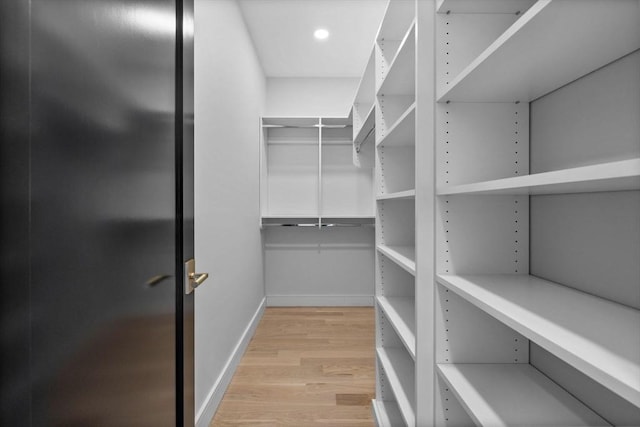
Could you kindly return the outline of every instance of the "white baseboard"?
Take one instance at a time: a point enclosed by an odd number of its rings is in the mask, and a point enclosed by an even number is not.
[[[281,306],[373,306],[373,296],[353,295],[330,296],[322,295],[270,295],[266,297],[268,307]]]
[[[226,363],[222,372],[214,384],[207,396],[201,408],[197,411],[195,423],[195,427],[208,427],[212,420],[237,367],[263,315],[266,304],[266,298],[263,298],[256,311]]]

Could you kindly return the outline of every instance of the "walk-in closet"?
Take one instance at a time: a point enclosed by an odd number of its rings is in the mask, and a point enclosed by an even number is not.
[[[196,254],[202,269],[213,273],[213,284],[196,296],[196,425],[297,425],[456,426],[638,426],[640,418],[640,0],[241,0],[237,2],[196,0],[195,20]],[[289,407],[275,411],[280,394]]]

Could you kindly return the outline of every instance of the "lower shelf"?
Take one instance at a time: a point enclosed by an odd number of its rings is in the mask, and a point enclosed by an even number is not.
[[[451,389],[470,416],[478,426],[494,427],[520,425],[553,426],[611,426],[609,424],[571,395],[529,364],[437,364],[438,372]]]
[[[415,384],[414,371],[414,363],[404,348],[378,348],[377,353],[378,359],[385,373],[390,386],[396,399],[397,405],[404,421],[409,426],[415,426],[415,414],[414,407],[415,403],[414,392]]]
[[[377,296],[378,304],[385,313],[392,324],[398,335],[404,344],[411,357],[415,360],[415,299],[410,297],[393,297]]]
[[[404,424],[400,411],[396,403],[392,401],[386,401],[374,399],[372,401],[372,409],[376,426],[381,427],[398,427]]]

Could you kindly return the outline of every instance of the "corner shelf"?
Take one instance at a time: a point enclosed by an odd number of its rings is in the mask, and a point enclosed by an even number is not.
[[[376,147],[385,146],[383,147],[402,146],[406,146],[415,145],[415,109],[416,105],[414,101],[407,109],[396,121],[390,128],[387,134],[376,143]]]
[[[635,405],[640,407],[640,310],[635,309],[594,296],[529,275],[473,275],[467,276],[437,275],[439,282],[471,303],[557,356],[612,391]]]
[[[376,200],[391,200],[414,199],[415,197],[415,189],[411,190],[409,190],[392,193],[381,195],[376,196]]]
[[[382,309],[408,351],[411,358],[415,360],[415,298],[405,297],[378,296],[377,299],[379,305]]]
[[[638,2],[624,1],[603,2],[599,1],[582,2],[550,0],[539,0],[453,80],[446,91],[438,95],[438,102],[451,101],[511,102],[516,101],[529,102],[625,55],[640,47],[640,6]]]
[[[607,422],[547,377],[528,364],[438,364],[437,368],[440,376],[449,386],[469,415],[478,426],[495,427],[506,427],[516,425],[581,426],[610,426]]]
[[[377,357],[387,376],[388,382],[396,398],[397,404],[403,419],[408,426],[415,426],[414,395],[414,385],[415,381],[414,376],[413,362],[408,356],[404,349],[388,348],[377,348]]]
[[[407,246],[390,246],[379,244],[377,250],[388,257],[391,260],[397,264],[406,271],[415,276],[416,272],[415,255],[415,248]]]
[[[385,77],[377,91],[378,95],[411,95],[415,93],[415,20],[414,20],[404,37],[396,54],[390,64],[389,69]]]
[[[474,194],[520,195],[532,194],[530,195],[612,191],[635,190],[640,189],[640,159],[630,159],[587,166],[502,179],[469,184],[446,186],[439,189],[437,195]]]

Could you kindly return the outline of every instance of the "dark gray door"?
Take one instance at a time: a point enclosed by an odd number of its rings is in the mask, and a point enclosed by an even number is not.
[[[66,426],[166,426],[193,422],[192,378],[193,360],[184,360],[186,348],[192,347],[193,302],[183,299],[182,267],[186,256],[193,253],[191,196],[183,197],[183,174],[193,173],[183,156],[189,151],[188,128],[182,121],[188,111],[176,97],[185,93],[179,58],[182,53],[175,28],[182,1],[169,0],[2,0],[0,8],[2,43],[1,85],[2,97],[2,411],[1,425]]]

